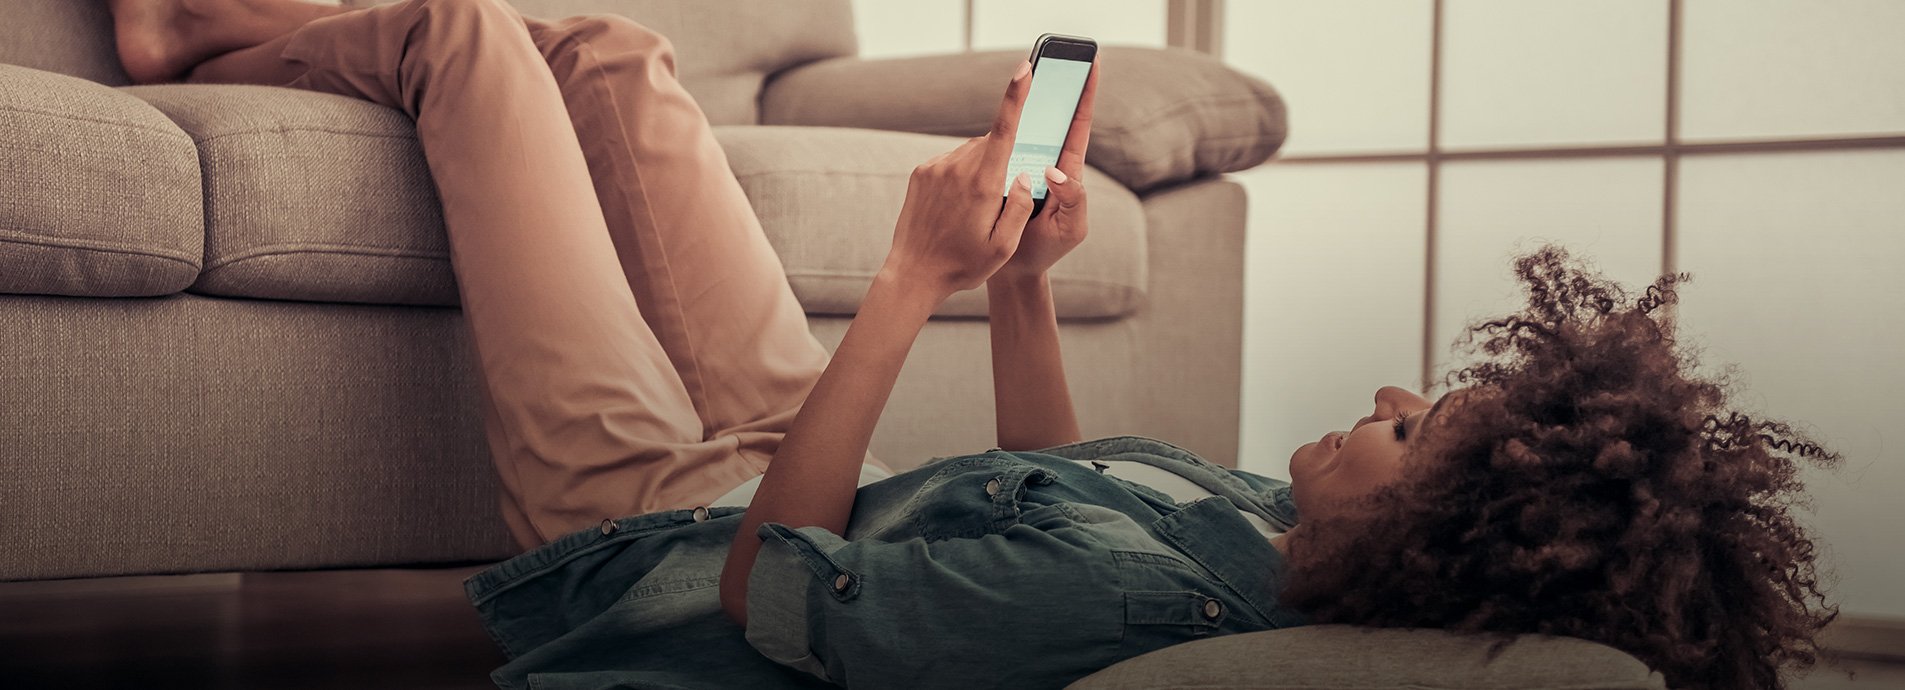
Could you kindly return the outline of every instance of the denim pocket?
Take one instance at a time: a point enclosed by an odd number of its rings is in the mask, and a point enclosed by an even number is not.
[[[1230,614],[1228,605],[1215,596],[1215,587],[1197,573],[1196,567],[1175,556],[1161,552],[1118,550],[1113,553],[1123,591],[1124,626],[1120,649],[1123,655],[1134,656],[1175,644],[1216,635]]]
[[[928,541],[953,538],[973,538],[999,533],[1021,522],[1023,513],[1035,505],[1024,502],[1028,487],[1049,485],[1056,481],[1057,474],[1046,468],[1001,454],[965,457],[943,464],[940,470],[922,486],[907,509],[912,518],[916,533]]]
[[[1128,633],[1130,626],[1171,626],[1176,633],[1197,636],[1208,635],[1219,628],[1225,613],[1222,602],[1214,598],[1194,591],[1137,591],[1124,593],[1125,619]]]
[[[1047,485],[1056,481],[1056,475],[1048,469],[1028,464],[1013,465],[986,482],[984,488],[990,500],[991,532],[997,533],[1021,522],[1022,516],[1027,508],[1024,502],[1027,487],[1033,485]]]

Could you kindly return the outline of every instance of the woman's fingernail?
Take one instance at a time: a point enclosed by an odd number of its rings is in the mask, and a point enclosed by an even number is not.
[[[1015,83],[1020,81],[1030,74],[1032,66],[1030,60],[1022,61],[1012,80]]]
[[[1057,168],[1048,166],[1045,171],[1045,176],[1051,184],[1062,185],[1067,181],[1068,177],[1064,172]]]
[[[1014,186],[1023,189],[1029,190],[1031,185],[1029,173],[1021,173],[1014,179]]]

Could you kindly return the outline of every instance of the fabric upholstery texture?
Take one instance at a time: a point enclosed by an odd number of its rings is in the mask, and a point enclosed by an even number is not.
[[[457,310],[308,304],[177,295],[149,300],[0,296],[0,445],[6,465],[0,485],[0,580],[179,572],[360,566],[493,559],[515,552],[500,517],[495,481],[485,451],[472,358],[466,352],[467,330]]]
[[[455,305],[458,299],[438,200],[411,120],[398,111],[356,99],[296,89],[235,85],[163,85],[125,88],[169,116],[196,141],[204,169],[205,267],[191,291],[220,296],[380,304]]]
[[[1127,433],[1166,439],[1228,466],[1237,467],[1239,416],[1243,355],[1246,195],[1242,186],[1227,180],[1211,180],[1153,192],[1144,198],[1151,283],[1142,320],[1131,324],[1138,351],[1132,367],[1080,371],[1115,378],[1123,371],[1142,372],[1122,395],[1141,396],[1144,402],[1124,424]]]
[[[807,62],[855,54],[858,49],[850,0],[603,0],[510,0],[510,4],[529,17],[556,18],[595,13],[623,14],[669,38],[677,53],[678,77],[714,125],[754,124],[758,121],[757,100],[763,82],[769,74]],[[363,6],[392,2],[396,0],[353,0],[345,4]]]
[[[913,167],[962,143],[956,138],[838,128],[748,126],[717,128],[717,136],[783,264],[796,295],[808,313],[854,314],[885,257]],[[1062,318],[1099,318],[1121,316],[1134,311],[1142,301],[1147,281],[1144,219],[1138,198],[1109,178],[1094,171],[1087,176],[1092,216],[1091,239],[1051,269],[1054,301]],[[954,295],[935,314],[943,316],[985,316],[987,304],[984,287]]]
[[[1499,637],[1469,636],[1429,629],[1374,629],[1336,625],[1319,625],[1219,637],[1169,647],[1116,664],[1067,686],[1072,690],[1133,690],[1159,688],[1219,688],[1405,690],[1448,688],[1518,690],[1658,690],[1665,687],[1663,679],[1635,658],[1610,647],[1577,639],[1527,635],[1505,640]]]
[[[78,78],[16,66],[0,65],[0,293],[74,295],[101,297],[149,296],[173,293],[194,281],[200,267],[203,237],[198,159],[190,138],[158,112],[135,98]]]
[[[1266,161],[1280,146],[1287,134],[1286,111],[1281,97],[1269,84],[1231,69],[1209,56],[1185,50],[1108,46],[1100,49],[1101,74],[1088,162],[1138,193],[1205,174],[1242,170]],[[779,73],[761,94],[761,124],[841,126],[966,136],[985,133],[995,115],[1001,86],[1027,54],[1019,51],[994,51],[882,60],[832,59]]]
[[[0,16],[0,63],[28,67],[77,77],[112,86],[127,84],[129,80],[117,58],[111,15],[106,0],[7,0]]]

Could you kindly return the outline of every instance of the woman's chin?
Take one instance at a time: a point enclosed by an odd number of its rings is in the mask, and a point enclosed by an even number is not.
[[[1313,450],[1317,443],[1312,441],[1301,446],[1293,452],[1288,464],[1288,469],[1294,483],[1300,477],[1308,476],[1316,461],[1315,454]]]

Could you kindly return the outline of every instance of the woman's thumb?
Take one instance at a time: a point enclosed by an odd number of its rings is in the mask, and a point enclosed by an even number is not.
[[[1009,248],[1015,249],[1033,210],[1030,186],[1030,175],[1022,172],[1011,185],[993,230],[992,237],[996,240],[1004,240]]]
[[[1069,212],[1077,207],[1082,200],[1083,193],[1082,186],[1076,179],[1072,178],[1056,167],[1047,167],[1044,172],[1047,182],[1047,204]]]

